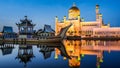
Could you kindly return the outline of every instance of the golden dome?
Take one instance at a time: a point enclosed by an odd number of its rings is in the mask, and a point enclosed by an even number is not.
[[[73,5],[69,10],[69,17],[68,15],[69,19],[77,19],[78,16],[80,16],[80,9],[79,11],[78,6],[77,8],[74,2]]]
[[[69,10],[72,10],[79,11],[79,10],[78,6],[77,8],[74,2],[73,5]]]

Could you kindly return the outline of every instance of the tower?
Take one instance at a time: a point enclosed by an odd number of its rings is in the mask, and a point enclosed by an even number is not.
[[[32,36],[34,32],[33,27],[34,29],[35,24],[32,24],[32,20],[27,19],[27,16],[25,16],[25,19],[19,21],[22,23],[16,23],[17,27],[18,25],[19,34],[19,38],[27,38],[25,39],[29,38],[32,38]]]
[[[104,23],[103,22],[102,15],[100,12],[99,16],[100,28]]]
[[[99,19],[99,5],[97,3],[96,8],[96,21],[100,20]]]
[[[55,20],[55,35],[58,35],[58,17],[56,15]]]

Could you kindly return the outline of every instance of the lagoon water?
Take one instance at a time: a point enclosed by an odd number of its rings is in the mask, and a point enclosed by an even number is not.
[[[64,40],[63,43],[53,43],[49,44],[47,43],[35,45],[31,44],[7,44],[7,43],[0,45],[0,68],[120,68],[120,42],[119,40],[113,41],[109,41],[101,40],[103,41],[97,40]]]

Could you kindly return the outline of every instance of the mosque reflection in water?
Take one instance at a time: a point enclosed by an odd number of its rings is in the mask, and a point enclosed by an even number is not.
[[[96,61],[97,59],[96,63],[96,67],[99,68],[100,68],[100,65],[103,61],[103,53],[104,51],[108,51],[110,54],[110,51],[120,51],[120,44],[119,46],[120,42],[120,41],[104,41],[96,40],[98,41],[92,40],[80,40],[82,41],[78,40],[74,41],[75,40],[64,40],[64,45],[66,49],[67,53],[71,58],[72,59],[68,59],[69,65],[71,68],[79,68],[81,63],[81,59],[84,58],[85,55],[95,55],[96,57]],[[60,51],[57,49],[55,49],[55,53],[56,59],[58,59],[58,55],[60,55]],[[63,57],[64,60],[66,60],[66,57]]]
[[[95,64],[97,68],[100,68],[100,64],[105,61],[103,60],[104,56],[104,51],[107,51],[109,53],[112,51],[120,51],[120,41],[108,41],[92,40],[64,40],[63,43],[46,44],[44,44],[35,45],[39,50],[39,54],[40,52],[43,56],[44,57],[44,61],[45,61],[51,57],[52,52],[56,52],[54,54],[54,59],[57,61],[58,60],[60,56],[58,55],[61,55],[64,60],[67,61],[68,61],[69,67],[67,68],[71,67],[69,68],[80,68],[81,62],[81,61],[84,57],[84,56],[88,55],[92,55],[96,56],[96,64]],[[34,49],[33,47],[35,46],[31,45],[25,45],[19,44],[18,48],[18,52],[15,58],[15,61],[19,61],[20,63],[24,63],[24,67],[26,67],[28,62],[30,62],[37,57],[36,56],[35,54],[34,56],[35,53],[33,49]],[[16,45],[10,44],[2,44],[4,45],[0,45],[0,53],[1,51],[3,56],[4,55],[12,54],[12,50],[14,49]]]

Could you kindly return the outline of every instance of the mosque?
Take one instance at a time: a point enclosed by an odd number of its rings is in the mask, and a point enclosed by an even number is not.
[[[66,34],[67,37],[84,37],[82,38],[87,37],[120,37],[120,28],[118,27],[110,27],[110,23],[106,24],[105,25],[102,18],[102,14],[100,13],[99,12],[99,5],[96,5],[96,10],[95,8],[96,14],[96,21],[84,21],[84,18],[81,18],[81,16],[79,8],[74,4],[73,5],[69,10],[68,13],[68,20],[65,15],[62,21],[59,21],[58,17],[56,15],[55,20],[55,33],[56,31],[55,35],[58,35],[61,29],[62,28],[63,28],[71,23],[73,24],[68,30]]]

